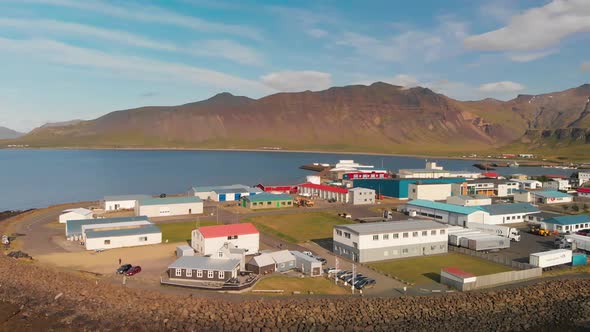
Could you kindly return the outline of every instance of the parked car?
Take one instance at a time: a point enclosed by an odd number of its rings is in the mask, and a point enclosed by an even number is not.
[[[337,273],[341,271],[340,269],[337,269],[333,267],[327,267],[329,268],[325,268],[324,271],[327,274],[333,274]]]
[[[352,276],[352,272],[350,271],[345,271],[347,272],[343,274],[338,276],[339,279],[344,280],[349,277]]]
[[[318,261],[322,262],[322,265],[327,264],[327,260],[324,258],[319,256],[315,256],[315,257]]]
[[[375,279],[367,278],[354,285],[355,288],[358,289],[362,289],[366,287],[371,287],[375,285],[376,283]]]
[[[336,199],[335,198],[331,198],[327,200],[328,203],[332,203],[336,202]]]
[[[586,236],[590,236],[590,229],[584,229],[577,231],[576,234]]]
[[[127,276],[132,276],[137,274],[141,272],[141,267],[139,266],[135,266],[131,268],[124,274]]]
[[[353,276],[354,278],[356,283],[356,280],[364,276],[361,274],[356,274],[355,276],[351,275],[344,279],[345,282],[350,284],[353,280]]]
[[[336,274],[338,278],[339,278],[344,275],[352,272],[347,270],[343,270],[336,273]]]
[[[121,265],[116,271],[116,273],[120,274],[124,274],[126,272],[133,267],[132,266],[131,264],[123,264],[125,265]]]
[[[303,251],[303,254],[308,255],[306,256],[314,257],[313,253],[309,251]]]

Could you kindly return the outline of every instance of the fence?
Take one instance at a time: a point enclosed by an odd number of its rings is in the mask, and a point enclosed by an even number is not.
[[[467,255],[480,258],[510,267],[519,270],[524,270],[533,268],[533,266],[527,263],[523,263],[515,261],[507,257],[499,255],[491,255],[487,253],[474,251],[475,250],[448,245],[449,251],[456,252]]]
[[[527,270],[515,271],[511,271],[482,276],[477,276],[475,282],[462,282],[441,276],[441,283],[452,287],[462,291],[466,291],[478,289],[487,288],[533,278],[540,277],[542,273],[542,268],[532,268]]]

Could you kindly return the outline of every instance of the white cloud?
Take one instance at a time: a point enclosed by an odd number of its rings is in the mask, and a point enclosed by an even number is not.
[[[307,34],[313,37],[318,38],[322,38],[328,35],[328,32],[325,30],[316,28],[312,28],[305,31]]]
[[[195,55],[210,56],[216,56],[240,63],[254,65],[261,65],[263,62],[263,56],[253,49],[233,41],[229,40],[210,40],[197,43],[189,50],[190,53]]]
[[[485,93],[507,93],[521,91],[526,87],[521,84],[515,82],[509,81],[501,81],[499,82],[495,82],[483,84],[479,86],[478,90]]]
[[[587,62],[583,62],[580,66],[580,70],[585,71],[590,71],[590,61],[585,61]]]
[[[507,23],[516,11],[515,7],[516,3],[512,0],[487,0],[480,6],[479,11],[482,18],[490,18],[498,22]]]
[[[180,14],[156,6],[141,4],[131,4],[127,3],[120,6],[98,0],[83,0],[85,1],[74,0],[1,0],[4,2],[10,2],[36,4],[64,7],[77,9],[119,18],[137,21],[170,25],[206,32],[216,32],[230,34],[260,40],[262,39],[260,32],[252,27],[241,25],[235,25],[213,22],[190,16]]]
[[[283,71],[270,73],[261,77],[261,81],[266,85],[276,90],[286,92],[292,92],[310,90],[315,91],[327,89],[332,86],[332,79],[331,74],[322,72],[307,70],[309,71]]]
[[[464,42],[467,47],[474,49],[492,51],[521,50],[537,50],[557,44],[560,40],[574,33],[590,31],[590,6],[587,0],[555,0],[543,6],[530,9],[521,14],[512,17],[509,24],[499,29],[482,34],[467,37]]]
[[[148,79],[170,81],[182,80],[202,85],[214,86],[223,89],[230,89],[238,93],[249,93],[255,95],[261,95],[272,91],[259,82],[250,80],[211,70],[182,64],[173,63],[134,56],[120,55],[113,55],[96,50],[78,47],[51,40],[20,40],[0,38],[0,48],[4,54],[11,52],[20,56],[25,56],[33,58],[39,61],[91,68],[106,70],[111,70],[119,74],[138,79]]]
[[[543,58],[550,55],[557,53],[557,50],[546,50],[544,51],[534,52],[518,53],[514,53],[506,55],[513,61],[518,62],[528,62]]]

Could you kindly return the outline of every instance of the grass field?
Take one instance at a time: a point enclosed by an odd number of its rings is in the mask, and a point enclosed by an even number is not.
[[[304,278],[280,276],[273,276],[275,277],[270,277],[260,280],[252,290],[284,290],[283,295],[290,295],[294,291],[300,291],[302,295],[311,292],[315,294],[328,294],[332,295],[347,294],[350,292],[345,289],[336,285],[327,279],[319,277],[313,278]]]
[[[456,267],[464,271],[477,275],[484,275],[508,271],[512,270],[505,266],[474,257],[453,253],[450,253],[442,255],[426,256],[372,263],[367,264],[382,272],[397,277],[408,282],[417,283],[439,282],[441,269],[447,267]]]
[[[250,222],[255,224],[259,231],[274,235],[290,242],[298,243],[316,239],[331,238],[333,233],[333,225],[351,223],[350,219],[345,219],[337,216],[336,212],[314,212],[312,213],[299,213],[279,215],[269,215],[253,217],[243,219],[243,222]]]
[[[170,223],[162,224],[156,224],[162,232],[162,241],[166,242],[167,239],[169,243],[190,241],[191,237],[191,233],[196,225],[196,221],[191,221],[187,222]],[[214,225],[217,223],[214,221],[201,221],[199,226],[205,226]]]

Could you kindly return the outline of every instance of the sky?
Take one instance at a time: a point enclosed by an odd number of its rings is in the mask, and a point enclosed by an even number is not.
[[[489,97],[508,100],[519,94],[536,94],[562,90],[590,82],[590,0],[498,0],[482,1],[460,0],[363,0],[236,1],[222,0],[0,0],[0,125],[25,132],[46,123],[79,119],[92,119],[112,111],[150,105],[175,105],[206,99],[222,91],[257,98],[278,92],[326,89],[330,87],[381,81],[402,86],[424,86],[459,100],[475,100]]]

